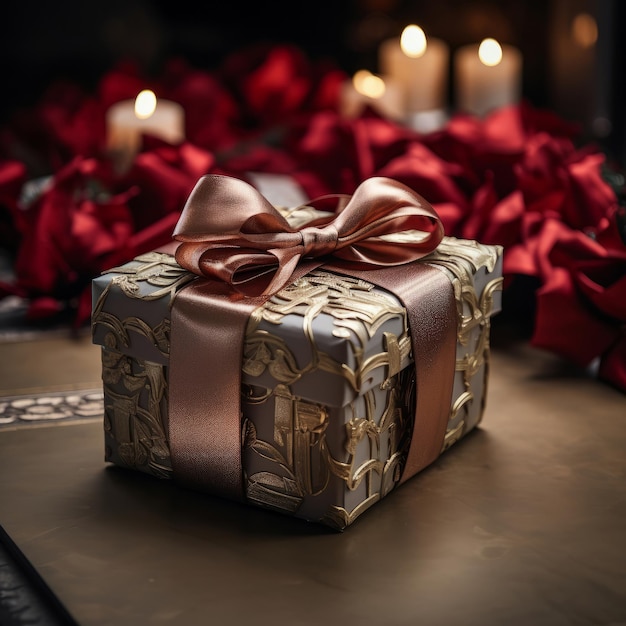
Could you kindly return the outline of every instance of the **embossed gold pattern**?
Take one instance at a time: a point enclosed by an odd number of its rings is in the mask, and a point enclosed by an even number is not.
[[[446,237],[435,252],[424,261],[445,268],[454,276],[452,282],[456,298],[458,323],[457,330],[458,344],[466,349],[456,363],[456,371],[462,373],[463,391],[453,403],[442,451],[446,450],[466,433],[466,420],[457,418],[474,402],[474,395],[471,391],[472,380],[482,369],[483,377],[481,388],[481,403],[478,420],[482,417],[487,389],[490,348],[489,344],[491,320],[494,302],[494,292],[502,290],[503,278],[500,276],[489,281],[480,294],[476,293],[473,277],[483,268],[488,274],[494,271],[501,249],[495,246],[486,246],[477,242]]]
[[[103,274],[116,274],[100,295],[92,311],[92,332],[95,332],[96,326],[101,325],[109,329],[115,338],[117,344],[126,347],[130,345],[129,332],[134,332],[147,338],[166,358],[169,354],[170,330],[171,326],[169,317],[165,317],[160,323],[153,327],[144,321],[134,316],[130,316],[122,320],[116,315],[103,309],[111,290],[118,288],[126,297],[148,301],[170,297],[170,303],[175,292],[196,277],[179,267],[171,255],[153,252],[136,257],[133,263],[111,269]],[[161,288],[147,292],[141,289],[142,282]]]
[[[242,367],[244,382],[242,389],[242,447],[247,501],[325,523],[343,529],[399,483],[413,420],[414,369],[411,365],[411,346],[404,309],[393,296],[362,280],[316,270],[281,291],[251,315],[247,328]],[[102,325],[107,331],[103,349],[103,372],[107,459],[168,479],[172,475],[167,438],[167,367],[122,354],[132,332],[142,334],[164,355],[169,355],[169,317],[152,327],[135,316],[121,318],[104,306],[111,290],[120,289],[127,297],[147,300],[172,299],[176,291],[196,277],[181,269],[170,255],[153,253],[136,258],[136,263],[109,270],[115,274],[93,308],[92,328]],[[478,389],[482,389],[478,420],[484,407],[489,359],[489,332],[495,292],[502,288],[502,278],[490,279],[479,294],[474,287],[476,272],[493,273],[499,254],[498,248],[446,237],[436,252],[422,260],[449,273],[456,297],[458,316],[457,372],[462,388],[452,404],[443,451],[457,441],[474,425],[468,417]],[[295,391],[304,379],[322,373],[350,388],[353,399],[336,408],[303,397]],[[321,317],[331,322],[332,336],[343,340],[349,347],[350,359],[340,359],[324,347],[313,328]],[[299,351],[279,333],[286,316],[299,318],[306,348]],[[381,336],[379,349],[373,354],[367,349],[378,332]],[[389,332],[388,325],[392,319],[400,320],[400,333]]]
[[[162,478],[172,478],[172,473],[165,421],[167,406],[167,391],[166,378],[163,366],[129,357],[108,347],[103,350],[104,418],[105,442],[105,459],[126,467],[146,472]]]
[[[364,489],[363,497],[368,506],[380,499],[399,479],[398,468],[406,451],[400,447],[409,440],[395,436],[404,431],[398,377],[409,357],[410,347],[405,311],[392,296],[376,289],[365,281],[318,270],[309,274],[278,294],[250,317],[244,350],[244,371],[251,376],[261,376],[267,369],[277,385],[270,391],[262,387],[263,402],[274,402],[274,441],[260,441],[254,429],[247,427],[247,447],[263,457],[276,459],[275,472],[265,471],[247,476],[247,497],[259,505],[289,511],[306,499],[319,495],[333,482],[336,491]],[[360,397],[341,409],[348,418],[344,424],[331,424],[324,408],[298,398],[288,386],[318,369],[343,378]],[[286,316],[295,314],[301,316],[303,333],[309,345],[310,359],[300,369],[296,365],[298,360],[284,339],[259,326],[263,320],[278,327]],[[312,329],[315,318],[322,315],[332,318],[333,334],[349,343],[355,366],[333,359],[320,345]],[[342,528],[367,507],[363,503],[350,511],[334,502],[323,516],[326,523]],[[392,318],[401,319],[402,335],[384,332],[384,349],[373,355],[365,356],[366,346],[384,324]],[[375,389],[366,389],[366,384],[376,369],[381,369],[378,397]],[[342,442],[333,454],[329,440],[329,429],[344,431],[334,436]]]
[[[151,252],[138,256],[133,260],[140,265],[129,264],[107,270],[102,274],[117,274],[110,283],[119,287],[125,295],[131,298],[140,298],[147,301],[154,300],[173,295],[183,285],[195,279],[195,275],[191,274],[179,266],[172,255],[155,252]],[[145,282],[150,285],[160,287],[160,289],[147,293],[141,293],[140,284]]]
[[[154,301],[169,296],[193,278],[178,266],[169,254],[149,253],[136,258],[134,263],[107,271],[116,274],[99,297],[92,312],[92,332],[102,325],[107,331],[104,337],[102,353],[102,372],[104,396],[105,459],[120,465],[152,474],[162,478],[172,478],[172,471],[167,433],[167,375],[165,366],[123,354],[122,350],[130,345],[130,331],[143,336],[165,356],[169,355],[170,320],[167,316],[153,328],[144,321],[134,316],[122,318],[104,308],[111,290],[118,289],[127,297]],[[142,292],[142,282],[160,288],[149,293]]]

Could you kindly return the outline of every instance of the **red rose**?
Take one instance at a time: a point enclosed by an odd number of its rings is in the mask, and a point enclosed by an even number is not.
[[[94,160],[77,158],[56,174],[45,191],[25,212],[21,230],[21,243],[15,265],[16,280],[15,289],[33,299],[32,311],[39,314],[44,310],[51,311],[55,308],[49,306],[49,297],[58,301],[68,301],[79,296],[90,284],[91,278],[102,271],[132,258],[134,252],[129,245],[133,229],[131,216],[127,205],[129,194],[110,197],[98,182],[98,163]],[[46,297],[46,305],[42,308],[37,303],[37,298]]]
[[[534,245],[536,265],[542,284],[537,293],[537,310],[532,343],[562,356],[582,366],[588,366],[595,358],[600,360],[601,376],[626,390],[624,342],[626,323],[626,248],[617,235],[609,238],[607,231],[616,231],[614,220],[607,218],[600,233],[593,237],[571,228],[555,218],[547,218],[536,231]]]
[[[20,213],[18,209],[18,203],[20,194],[24,183],[26,179],[26,169],[23,163],[11,160],[0,162],[0,245],[8,249],[12,249],[18,244]]]
[[[140,231],[173,212],[179,213],[197,180],[203,175],[211,171],[216,160],[211,153],[186,142],[179,146],[170,146],[156,139],[148,138],[146,142],[145,151],[137,155],[130,170],[116,182],[116,188],[121,189],[135,188],[136,193],[128,200],[128,207],[131,213],[134,231]]]

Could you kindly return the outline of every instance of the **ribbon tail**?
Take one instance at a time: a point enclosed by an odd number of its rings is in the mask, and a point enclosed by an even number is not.
[[[212,281],[195,281],[177,294],[172,311],[169,387],[169,432],[172,463],[175,476],[184,484],[239,501],[244,499],[241,451],[241,410],[240,406],[241,368],[245,330],[251,312],[261,303],[255,298],[241,299],[225,285]]]
[[[399,298],[407,311],[415,370],[415,406],[408,409],[414,410],[414,422],[407,459],[400,483],[404,482],[437,459],[443,447],[446,430],[450,414],[456,361],[457,323],[456,301],[451,281],[443,271],[423,263],[418,262],[407,265],[390,267],[383,270],[350,270],[349,274],[375,284],[391,292]],[[340,273],[347,273],[340,267],[328,266],[324,268]]]

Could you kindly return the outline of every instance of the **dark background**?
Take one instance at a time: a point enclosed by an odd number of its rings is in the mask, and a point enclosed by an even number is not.
[[[66,77],[92,90],[102,75],[121,59],[134,59],[147,74],[157,75],[166,59],[180,55],[199,69],[217,68],[229,53],[260,42],[273,43],[285,42],[297,44],[311,59],[329,59],[350,74],[363,67],[377,71],[377,48],[384,38],[398,35],[406,23],[419,23],[428,34],[446,40],[453,56],[455,48],[490,36],[520,48],[523,55],[523,96],[534,105],[547,108],[582,125],[582,141],[593,140],[623,164],[626,159],[624,118],[626,114],[624,66],[625,3],[618,0],[534,0],[509,2],[453,0],[337,0],[254,2],[229,1],[200,3],[186,0],[134,0],[33,2],[28,0],[5,5],[0,20],[0,59],[3,82],[0,115],[5,122],[16,108],[32,105],[53,80]],[[573,17],[583,11],[595,17],[600,35],[594,47],[583,50],[571,40],[570,27]],[[455,106],[451,66],[450,99]]]

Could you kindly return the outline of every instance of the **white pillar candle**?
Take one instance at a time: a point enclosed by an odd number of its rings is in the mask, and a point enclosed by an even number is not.
[[[447,106],[448,86],[449,46],[443,41],[436,38],[426,37],[422,29],[415,25],[405,27],[401,37],[387,40],[382,43],[379,50],[379,64],[382,75],[399,84],[405,93],[405,103],[406,117],[410,118],[413,113],[434,110],[445,110]]]
[[[520,50],[510,45],[501,45],[493,39],[486,39],[480,44],[473,44],[461,47],[455,54],[455,85],[457,110],[479,116],[483,116],[493,110],[503,106],[517,103],[521,97],[522,57]]]
[[[351,79],[344,82],[341,87],[340,98],[340,113],[349,118],[357,118],[368,105],[370,107],[384,117],[396,121],[403,121],[404,111],[401,90],[391,80],[384,80],[366,70],[358,70]]]
[[[107,148],[119,170],[125,170],[130,166],[141,145],[142,135],[152,135],[172,144],[177,144],[183,141],[185,137],[184,128],[184,112],[182,107],[177,103],[167,100],[157,98],[151,90],[145,90],[139,93],[135,100],[126,100],[115,103],[108,110],[106,116]]]

